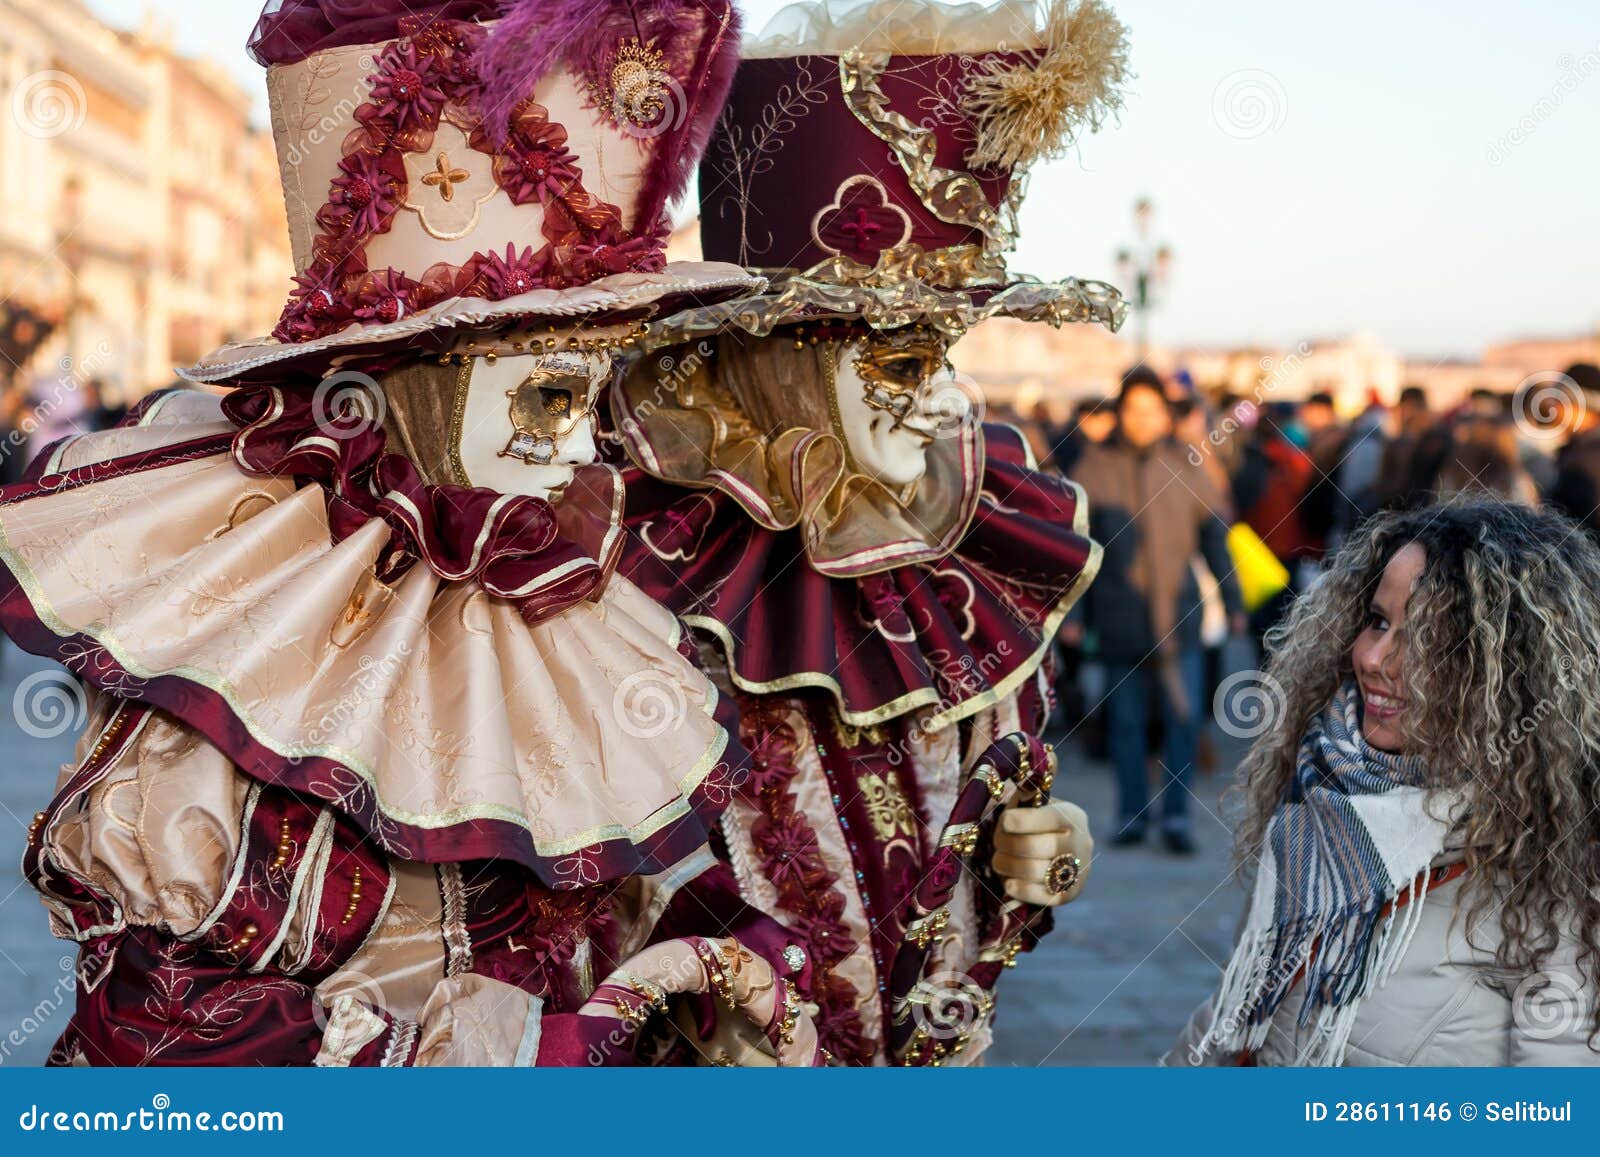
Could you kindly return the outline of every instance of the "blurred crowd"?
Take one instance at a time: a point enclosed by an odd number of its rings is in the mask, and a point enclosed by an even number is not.
[[[1381,510],[1415,509],[1455,494],[1489,494],[1515,503],[1559,509],[1600,538],[1600,368],[1582,363],[1514,395],[1479,389],[1451,409],[1435,409],[1423,389],[1407,386],[1391,405],[1373,391],[1359,412],[1342,414],[1326,392],[1295,401],[1207,392],[1182,373],[1167,376],[1141,365],[1126,372],[1118,396],[1083,400],[1064,427],[1037,415],[995,414],[1022,427],[1044,462],[1081,485],[1089,502],[1091,534],[1105,549],[1100,574],[1061,631],[1062,673],[1058,688],[1066,723],[1117,767],[1121,813],[1113,845],[1141,844],[1152,831],[1176,854],[1192,853],[1191,782],[1197,763],[1211,760],[1206,723],[1222,704],[1231,639],[1261,641],[1331,552],[1367,517]]]
[[[31,461],[47,446],[67,435],[93,432],[115,426],[127,412],[127,407],[116,402],[99,379],[80,380],[65,378],[59,381],[41,379],[32,386],[15,385],[0,389],[0,484],[9,484],[20,479]]]

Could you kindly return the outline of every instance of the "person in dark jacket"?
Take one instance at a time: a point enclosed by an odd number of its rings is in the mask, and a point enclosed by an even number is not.
[[[1586,362],[1568,367],[1565,375],[1577,389],[1569,392],[1565,405],[1568,439],[1557,454],[1555,482],[1547,496],[1547,502],[1580,523],[1594,537],[1600,540],[1600,367]]]
[[[1109,436],[1115,425],[1115,408],[1110,398],[1096,397],[1082,400],[1077,406],[1070,425],[1055,432],[1052,438],[1052,461],[1059,473],[1069,474],[1087,447],[1101,443]]]
[[[1118,775],[1120,823],[1112,844],[1125,845],[1143,841],[1152,811],[1147,778],[1147,710],[1152,698],[1160,701],[1165,734],[1160,812],[1162,837],[1168,849],[1184,855],[1194,851],[1189,811],[1190,784],[1200,728],[1204,721],[1200,594],[1191,559],[1199,553],[1221,585],[1233,630],[1243,630],[1241,602],[1226,543],[1228,502],[1201,466],[1194,464],[1171,439],[1172,419],[1160,377],[1142,366],[1125,376],[1117,403],[1118,429],[1110,439],[1085,451],[1073,473],[1089,499],[1091,535],[1104,549],[1101,571],[1079,606],[1106,668],[1109,748]]]

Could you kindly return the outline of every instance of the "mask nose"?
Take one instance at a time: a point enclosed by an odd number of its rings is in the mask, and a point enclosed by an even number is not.
[[[561,440],[555,461],[559,464],[576,468],[594,463],[598,456],[592,420],[584,420]]]

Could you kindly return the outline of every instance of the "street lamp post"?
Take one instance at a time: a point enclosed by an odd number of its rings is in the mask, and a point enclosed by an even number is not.
[[[1144,362],[1148,354],[1149,340],[1149,312],[1157,302],[1158,292],[1165,286],[1170,270],[1173,252],[1168,245],[1153,241],[1151,228],[1153,205],[1149,198],[1140,198],[1134,206],[1135,238],[1131,245],[1120,250],[1117,255],[1117,267],[1124,284],[1133,287],[1129,301],[1135,316],[1135,335],[1138,362]]]

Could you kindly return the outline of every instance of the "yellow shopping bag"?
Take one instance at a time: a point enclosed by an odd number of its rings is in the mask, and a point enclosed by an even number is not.
[[[1234,564],[1244,605],[1252,613],[1287,588],[1290,578],[1288,570],[1259,536],[1248,524],[1241,522],[1232,526],[1227,535],[1227,545]]]

